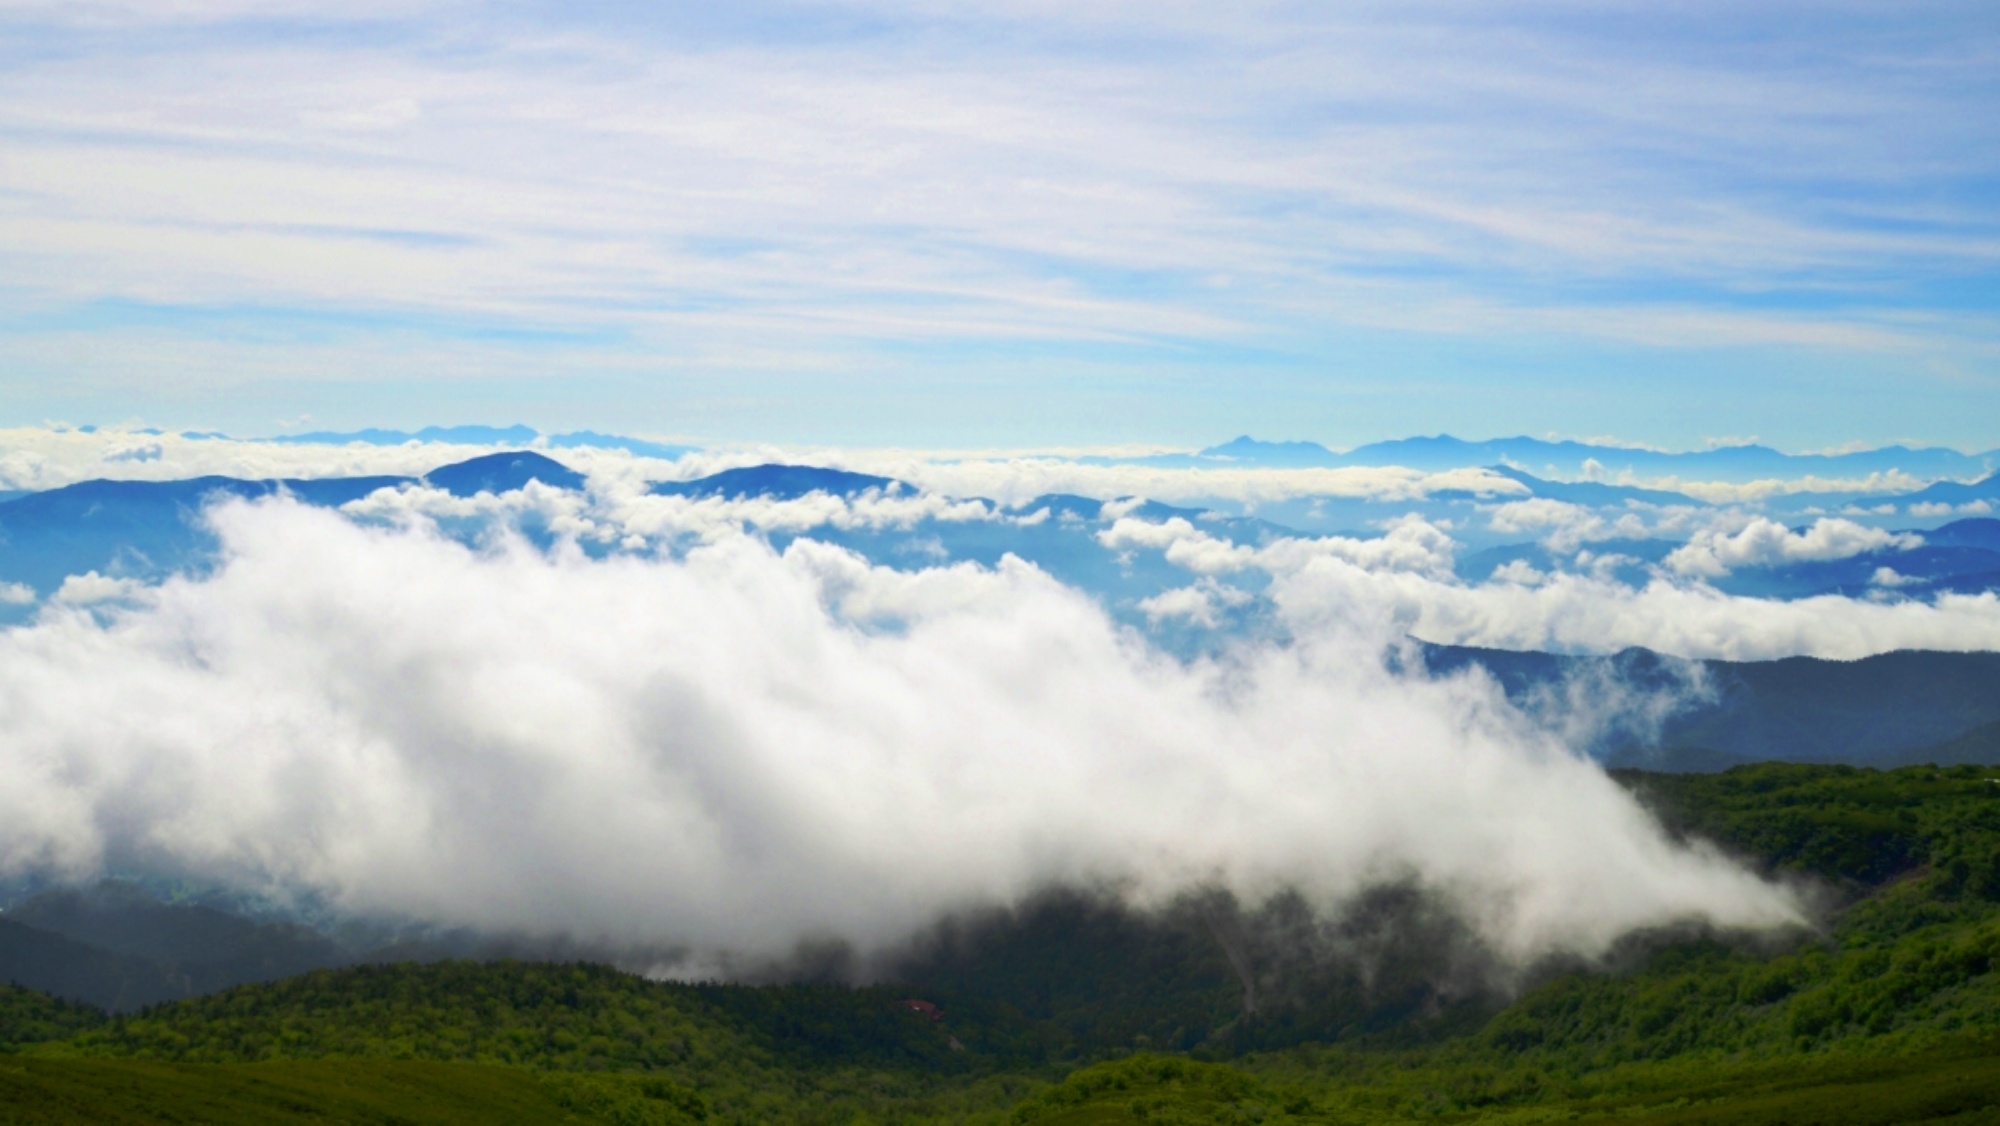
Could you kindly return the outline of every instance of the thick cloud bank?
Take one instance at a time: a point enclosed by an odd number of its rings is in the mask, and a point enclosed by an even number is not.
[[[1293,886],[1328,908],[1376,882],[1411,879],[1453,898],[1485,937],[1507,955],[1597,950],[1628,929],[1690,917],[1757,927],[1796,918],[1793,901],[1716,856],[1675,846],[1604,774],[1525,722],[1480,681],[1400,680],[1383,669],[1380,636],[1332,623],[1293,646],[1248,651],[1229,663],[1185,665],[1158,655],[1081,595],[1023,563],[896,572],[803,540],[781,555],[751,537],[695,549],[683,559],[545,554],[515,543],[475,552],[417,525],[375,528],[278,500],[215,509],[226,562],[207,579],[177,578],[116,608],[50,605],[35,624],[0,633],[0,869],[86,875],[106,865],[174,870],[250,888],[310,891],[345,909],[616,942],[777,954],[808,937],[890,944],[948,910],[1011,901],[1056,882],[1116,887],[1141,904],[1196,886],[1223,886],[1250,900]]]

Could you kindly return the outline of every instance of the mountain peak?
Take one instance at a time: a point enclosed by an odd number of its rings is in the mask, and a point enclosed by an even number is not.
[[[1199,457],[1225,459],[1264,467],[1316,467],[1336,464],[1339,458],[1325,446],[1309,441],[1289,441],[1269,442],[1242,435],[1226,443],[1199,451]]]
[[[532,451],[511,451],[478,457],[438,468],[425,475],[426,483],[459,497],[470,497],[482,492],[499,494],[520,489],[532,481],[562,489],[582,489],[586,483],[584,476],[555,460]]]
[[[873,489],[883,489],[902,484],[890,478],[824,467],[772,463],[726,470],[691,481],[658,483],[651,489],[655,494],[736,499],[748,497],[770,497],[782,500],[793,500],[816,492],[848,497]]]

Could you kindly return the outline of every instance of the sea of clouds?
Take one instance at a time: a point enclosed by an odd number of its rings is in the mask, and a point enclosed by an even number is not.
[[[475,549],[420,527],[366,527],[327,511],[274,500],[213,510],[227,561],[208,578],[168,580],[107,614],[63,606],[0,636],[0,866],[85,878],[106,868],[159,870],[275,894],[306,890],[347,911],[600,941],[780,955],[801,940],[832,936],[868,949],[900,940],[949,911],[1010,902],[1052,885],[1114,888],[1143,905],[1195,888],[1225,887],[1249,903],[1294,888],[1330,909],[1378,882],[1410,880],[1450,896],[1495,947],[1513,956],[1599,951],[1629,929],[1693,917],[1728,926],[1769,926],[1801,917],[1793,899],[1709,852],[1677,846],[1599,770],[1517,712],[1484,680],[1398,677],[1385,668],[1381,632],[1328,619],[1296,643],[1190,664],[1159,654],[1083,596],[1025,565],[892,570],[806,540],[781,553],[744,536],[679,556],[597,558],[510,541]]]
[[[1382,883],[1414,884],[1450,900],[1491,947],[1512,959],[1601,952],[1634,929],[1685,921],[1758,929],[1803,921],[1799,898],[1700,846],[1677,843],[1578,749],[1590,727],[1659,703],[1574,693],[1559,714],[1524,714],[1484,677],[1406,673],[1408,640],[1600,652],[1638,644],[1690,657],[1855,656],[1904,647],[1991,649],[2000,639],[2000,608],[1991,594],[1902,601],[1828,597],[1786,602],[1728,596],[1703,583],[1705,563],[1757,552],[1839,551],[1843,530],[1770,531],[1750,519],[1689,531],[1688,558],[1639,588],[1583,573],[1466,583],[1452,575],[1453,530],[1417,516],[1388,520],[1378,535],[1229,540],[1190,518],[1142,519],[1136,499],[1112,504],[1085,533],[1108,552],[1158,552],[1187,579],[1136,608],[1147,619],[1213,624],[1254,596],[1277,626],[1190,657],[1166,652],[1102,601],[1021,560],[882,562],[812,537],[812,529],[1058,520],[1022,501],[1053,487],[1034,458],[1029,485],[952,492],[906,489],[790,501],[650,495],[643,485],[768,459],[754,449],[664,463],[608,451],[562,451],[591,486],[460,498],[420,486],[384,491],[333,512],[280,498],[215,504],[203,515],[222,545],[213,568],[153,583],[80,575],[0,637],[0,875],[84,880],[107,871],[164,873],[281,899],[307,897],[345,913],[716,956],[778,957],[810,940],[886,950],[949,913],[1018,902],[1051,886],[1094,888],[1143,907],[1218,888],[1251,905],[1296,890],[1330,913]],[[153,477],[420,473],[465,452],[423,446],[330,448],[150,438],[161,452],[120,462]],[[15,486],[75,479],[134,437],[42,433],[0,456]],[[1387,498],[1469,486],[1398,471],[1371,486]],[[1570,527],[1548,509],[1502,515],[1526,528]],[[938,474],[1003,473],[1007,462],[939,462]]]

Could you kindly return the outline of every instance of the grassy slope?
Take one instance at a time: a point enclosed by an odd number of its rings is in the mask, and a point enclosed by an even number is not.
[[[1566,1122],[1729,1123],[1744,1126],[1800,1126],[1811,1123],[1863,1126],[2000,1121],[2000,1045],[1982,1041],[1901,1056],[1876,1057],[1842,1054],[1761,1066],[1705,1066],[1697,1071],[1644,1064],[1617,1077],[1615,1089],[1584,1096],[1548,1099],[1527,1106],[1455,1107],[1419,1079],[1406,1082],[1400,1100],[1381,1088],[1341,1087],[1248,1075],[1235,1068],[1168,1057],[1143,1057],[1090,1067],[1016,1108],[1010,1121],[1037,1126],[1106,1126],[1135,1123],[1251,1123]]]
[[[201,1122],[218,1124],[295,1122],[540,1124],[560,1122],[571,1115],[551,1086],[524,1070],[433,1062],[295,1062],[225,1067],[124,1060],[45,1060],[29,1057],[0,1057],[0,1122],[30,1124]]]

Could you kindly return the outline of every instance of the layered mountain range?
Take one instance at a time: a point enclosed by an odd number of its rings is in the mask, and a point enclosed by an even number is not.
[[[1642,723],[1614,719],[1590,735],[1589,751],[1609,761],[1666,769],[1707,769],[1759,759],[1890,765],[1919,761],[2000,761],[2000,653],[1889,653],[1855,662],[1800,658],[1763,662],[1685,660],[1637,649],[1612,654],[1532,653],[1433,645],[1423,651],[1432,673],[1449,674],[1478,665],[1523,705],[1555,707],[1575,685],[1612,685],[1671,703]],[[30,593],[1,608],[24,622],[46,603],[88,601],[64,593],[76,575],[143,583],[213,565],[220,542],[202,514],[217,499],[287,495],[307,504],[338,508],[379,493],[429,490],[455,498],[516,496],[530,484],[584,501],[585,476],[540,452],[509,451],[442,466],[422,476],[255,480],[209,477],[178,481],[90,481],[0,502],[0,582]],[[1258,550],[1304,534],[1262,518],[1134,500],[1110,502],[1072,495],[1047,495],[1010,507],[980,501],[975,512],[922,510],[899,520],[795,522],[763,533],[777,548],[806,537],[847,547],[879,565],[908,569],[960,561],[992,566],[1013,555],[1090,594],[1162,645],[1192,653],[1273,629],[1253,575],[1232,576],[1245,593],[1213,622],[1200,625],[1150,614],[1141,607],[1191,579],[1169,548],[1106,540],[1116,520],[1184,527],[1231,547]],[[1970,517],[1922,532],[1920,547],[1903,542],[1838,558],[1745,566],[1706,580],[1718,589],[1769,598],[1845,595],[1907,599],[1943,591],[1976,592],[2000,589],[2000,520]],[[650,485],[649,494],[714,505],[915,498],[919,490],[890,478],[827,467],[765,464]],[[1460,582],[1484,583],[1511,566],[1555,568],[1561,553],[1548,544],[1529,541],[1462,553],[1453,560]],[[1516,470],[1502,472],[1538,497],[1576,505],[1627,499],[1619,486],[1547,482]],[[1636,583],[1680,546],[1668,539],[1593,542],[1599,556],[1618,555]],[[1877,573],[1893,565],[1900,585],[1885,590]],[[624,548],[600,540],[582,544],[599,555]],[[476,540],[485,525],[461,524],[457,534]],[[528,531],[549,540],[556,534],[530,519]]]

